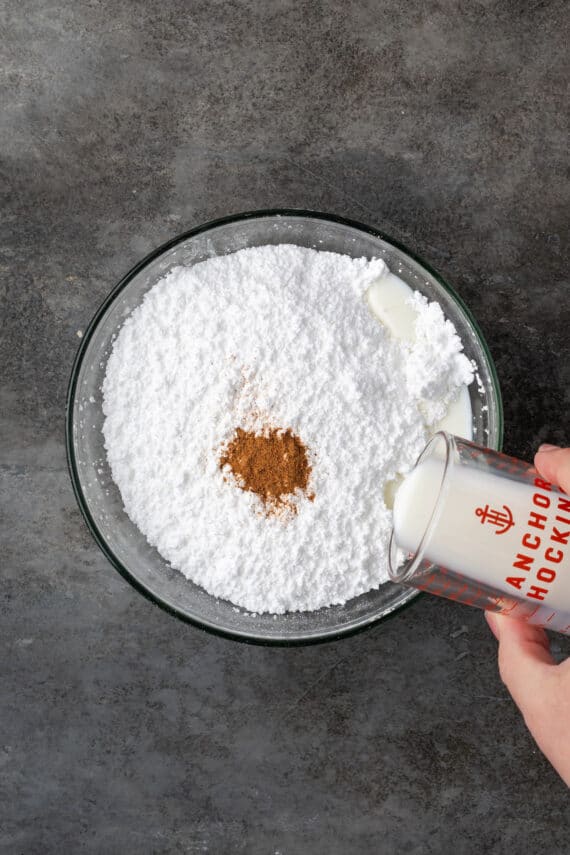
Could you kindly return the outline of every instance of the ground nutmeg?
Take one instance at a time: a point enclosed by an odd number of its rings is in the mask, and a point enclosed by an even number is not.
[[[308,493],[308,488],[311,470],[307,448],[296,434],[290,429],[285,430],[273,427],[267,427],[257,432],[238,427],[233,437],[223,449],[219,463],[222,470],[228,466],[242,490],[256,493],[264,504],[266,513],[270,515],[286,511],[297,512],[297,505],[290,500],[297,491],[302,491],[310,501],[314,501],[314,493]]]

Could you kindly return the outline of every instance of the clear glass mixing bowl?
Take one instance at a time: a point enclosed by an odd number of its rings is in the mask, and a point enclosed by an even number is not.
[[[119,282],[96,313],[83,338],[72,371],[68,394],[66,429],[69,468],[78,503],[95,540],[115,568],[142,593],[172,613],[203,628],[244,641],[287,644],[318,642],[358,631],[397,611],[417,595],[415,590],[399,587],[389,582],[344,604],[309,612],[280,615],[252,615],[226,601],[216,599],[175,571],[148,542],[124,512],[119,491],[112,479],[103,444],[101,387],[112,343],[126,317],[143,300],[145,293],[175,265],[192,265],[209,258],[252,246],[287,243],[361,257],[380,257],[412,288],[439,302],[462,339],[467,356],[477,363],[478,381],[470,386],[474,441],[498,450],[502,442],[502,402],[493,360],[476,323],[462,301],[435,271],[404,247],[373,228],[333,216],[304,211],[272,210],[242,214],[211,222],[182,234],[146,257]]]

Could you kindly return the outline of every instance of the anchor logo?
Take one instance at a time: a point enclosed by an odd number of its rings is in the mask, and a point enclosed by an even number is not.
[[[483,508],[477,508],[475,514],[481,518],[481,524],[488,523],[496,527],[495,535],[505,534],[509,529],[515,525],[512,513],[508,506],[503,505],[503,511],[494,509],[490,509],[488,504]]]

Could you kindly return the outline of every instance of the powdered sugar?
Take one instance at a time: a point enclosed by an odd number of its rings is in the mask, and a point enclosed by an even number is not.
[[[460,386],[470,384],[473,379],[473,367],[466,357],[462,355],[463,346],[452,323],[445,319],[440,305],[435,302],[429,303],[425,296],[416,291],[409,301],[417,313],[414,342],[406,346],[407,356],[405,363],[407,390],[410,395],[421,400],[421,409],[426,419],[427,424],[434,424],[441,420],[445,415],[450,398]],[[445,359],[447,371],[441,372],[441,366]]]
[[[386,271],[384,263],[285,245],[248,249],[187,268],[177,267],[155,286],[125,322],[115,342],[104,381],[105,442],[114,480],[120,489],[126,512],[147,538],[171,564],[212,594],[256,612],[310,610],[347,600],[386,581],[391,514],[384,501],[384,485],[410,469],[434,426],[462,385],[472,381],[472,370],[452,325],[445,320],[439,306],[416,294],[416,342],[400,343],[372,316],[364,298],[368,287]],[[268,423],[295,431],[310,452],[312,501],[301,495],[294,497],[297,513],[284,519],[260,513],[259,498],[225,478],[219,466],[221,449],[239,426],[250,431]]]

